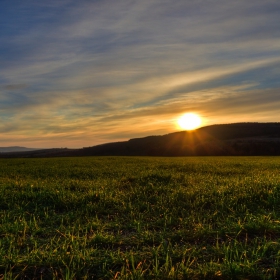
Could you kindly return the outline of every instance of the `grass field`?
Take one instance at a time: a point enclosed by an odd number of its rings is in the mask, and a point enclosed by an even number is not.
[[[88,157],[82,158],[27,159],[0,159],[0,279],[258,279],[280,279],[280,157],[196,157],[180,158]]]

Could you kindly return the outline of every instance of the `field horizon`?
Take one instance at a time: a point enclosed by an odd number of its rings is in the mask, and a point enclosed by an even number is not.
[[[221,124],[205,126],[194,130],[175,132],[163,135],[153,135],[140,138],[134,138],[127,141],[105,143],[99,145],[77,149],[60,148],[44,149],[36,149],[20,147],[16,150],[11,147],[0,148],[0,157],[4,158],[31,157],[56,157],[91,156],[251,156],[280,155],[280,122],[271,123],[243,122],[241,123]],[[6,148],[9,152],[3,152]]]

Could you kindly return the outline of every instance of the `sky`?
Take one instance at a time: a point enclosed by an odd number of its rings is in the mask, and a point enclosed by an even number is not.
[[[143,0],[139,1],[119,0],[50,0],[46,1],[28,0],[0,0],[0,146],[20,146],[40,148],[64,147],[73,148],[86,147],[109,142],[121,141],[151,135],[161,135],[182,130],[177,125],[177,119],[185,113],[192,112],[201,115],[203,126],[215,124],[242,122],[280,122],[280,0],[237,0],[233,1],[215,0]]]

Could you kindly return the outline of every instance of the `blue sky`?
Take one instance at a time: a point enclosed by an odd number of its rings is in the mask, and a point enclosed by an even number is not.
[[[178,131],[177,120],[184,113],[193,112],[201,115],[204,125],[238,122],[280,122],[280,0],[221,1],[182,1],[160,0],[124,1],[110,0],[82,1],[60,0],[37,1],[1,0],[0,5],[0,134],[0,146],[21,145],[31,147],[81,147],[151,135],[159,135]]]

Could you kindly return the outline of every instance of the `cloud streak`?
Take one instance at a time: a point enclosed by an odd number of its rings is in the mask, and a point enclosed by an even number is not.
[[[17,1],[17,6],[5,0],[0,7],[1,40],[0,51],[0,118],[1,146],[13,144],[18,145],[49,147],[63,146],[74,147],[88,146],[109,141],[115,141],[152,134],[162,134],[177,131],[176,120],[183,112],[194,111],[203,115],[205,124],[241,121],[280,121],[274,118],[279,112],[279,108],[280,41],[279,17],[280,3],[276,0],[245,2],[240,0],[232,2],[218,1],[146,1],[74,1],[70,0],[41,2],[31,0],[26,2]]]

